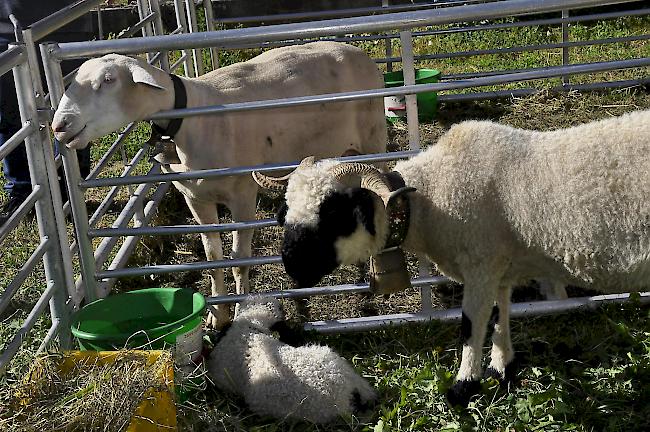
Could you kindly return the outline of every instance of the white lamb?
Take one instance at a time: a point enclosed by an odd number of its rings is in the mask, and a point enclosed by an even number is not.
[[[174,138],[179,162],[162,167],[164,172],[175,172],[295,161],[312,154],[321,157],[386,151],[387,133],[383,110],[383,100],[376,99],[267,110],[260,110],[185,118]],[[375,64],[362,50],[345,44],[330,42],[317,42],[309,44],[272,49],[248,61],[221,68],[195,79],[179,78],[187,94],[187,107],[192,107],[379,88],[383,88],[383,79]],[[111,54],[84,63],[63,96],[54,116],[52,127],[58,140],[75,149],[84,148],[92,140],[115,130],[132,121],[144,119],[157,111],[173,109],[175,102],[175,93],[171,75],[138,59]],[[223,178],[193,180],[173,183],[183,194],[196,221],[201,224],[218,224],[217,203],[224,203],[230,210],[234,221],[255,220],[257,185],[248,175]],[[233,233],[232,258],[251,257],[252,229]],[[208,261],[223,259],[220,233],[201,234]],[[222,268],[210,270],[212,295],[227,295]],[[249,292],[248,267],[233,268],[237,293]],[[228,305],[222,305],[208,321],[218,328],[229,321]],[[155,121],[164,129],[170,121]]]
[[[464,284],[461,332],[465,341],[457,381],[448,395],[451,402],[465,405],[480,388],[481,352],[494,302],[496,315],[491,358],[487,374],[503,379],[508,375],[514,355],[508,326],[511,287],[535,279],[587,287],[607,293],[635,291],[648,287],[650,275],[650,111],[639,111],[566,129],[546,132],[523,130],[486,121],[468,121],[454,126],[431,148],[410,160],[397,163],[395,169],[408,185],[418,190],[407,195],[410,199],[410,227],[401,247],[430,258],[444,274]],[[390,193],[383,176],[371,167],[361,164],[337,164],[328,160],[315,164],[308,159],[290,177],[286,194],[286,209],[278,216],[285,230],[282,252],[286,270],[302,286],[311,285],[338,265],[363,260],[383,250],[390,229],[385,203]],[[342,181],[350,175],[361,175],[363,188],[345,186]]]
[[[261,415],[267,415],[282,419],[305,420],[316,423],[328,423],[368,406],[376,399],[375,392],[368,382],[356,373],[351,365],[327,346],[311,345],[292,347],[273,336],[274,325],[283,322],[283,315],[278,301],[270,296],[246,302],[212,352],[207,364],[208,374],[218,387],[242,396],[251,410]]]

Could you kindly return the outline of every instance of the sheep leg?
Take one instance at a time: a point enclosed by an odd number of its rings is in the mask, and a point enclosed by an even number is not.
[[[497,301],[492,313],[492,317],[495,322],[492,338],[493,343],[491,353],[491,361],[485,373],[485,377],[493,377],[500,381],[506,381],[513,378],[514,372],[513,362],[514,356],[510,334],[509,318],[511,301],[511,291],[510,287],[501,287],[497,294]]]
[[[190,199],[191,198],[185,197],[188,206],[196,221],[200,224],[215,224],[219,223],[216,203]],[[211,261],[223,259],[223,251],[220,233],[204,233],[201,237],[207,260]],[[208,326],[215,328],[222,328],[230,322],[230,307],[227,305],[219,305],[215,307],[211,305],[207,320]],[[227,292],[224,281],[224,273],[223,269],[211,269],[209,272],[211,284],[211,290],[212,296],[221,295],[227,295]]]
[[[240,199],[231,203],[230,208],[232,216],[234,222],[250,221],[255,219],[256,213],[256,188],[252,193],[250,197],[245,194],[240,196]],[[232,259],[252,257],[252,241],[254,230],[244,230],[242,231],[233,231]],[[232,270],[235,281],[236,289],[236,294],[246,294],[250,292],[249,273],[249,266],[243,267],[233,267]],[[238,312],[239,304],[237,304],[235,310],[235,316]]]
[[[464,342],[463,347],[461,365],[456,378],[456,382],[450,389],[447,396],[451,405],[467,406],[471,397],[480,391],[482,349],[487,331],[487,327],[497,292],[498,284],[493,280],[484,280],[480,282],[466,282],[464,288],[462,311],[461,334]]]

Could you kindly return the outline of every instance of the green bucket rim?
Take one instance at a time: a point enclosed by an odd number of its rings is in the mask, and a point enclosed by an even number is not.
[[[80,322],[79,317],[82,311],[86,312],[91,309],[91,306],[106,302],[113,298],[120,296],[144,294],[151,292],[191,290],[188,288],[162,288],[148,288],[126,292],[94,301],[85,306],[74,314],[70,325],[72,334],[79,339],[91,341],[114,340],[122,340],[127,341],[135,335],[141,333],[142,331],[134,333],[122,333],[104,334],[90,333],[76,328]],[[145,332],[155,332],[172,333],[176,330],[166,331],[180,325],[179,328],[195,319],[204,313],[206,308],[206,301],[204,296],[198,292],[192,292],[193,305],[196,296],[200,297],[199,302],[199,309],[185,317],[168,324],[143,330]]]
[[[384,79],[384,83],[385,87],[391,87],[404,86],[403,70],[399,70],[397,71],[385,72],[383,75]],[[419,69],[415,69],[416,78],[416,82],[423,79],[434,79],[439,80],[441,75],[441,71],[436,69],[423,68]],[[402,79],[395,79],[388,81],[386,77],[399,76],[401,73]],[[425,73],[430,75],[423,77],[417,77],[417,73]]]

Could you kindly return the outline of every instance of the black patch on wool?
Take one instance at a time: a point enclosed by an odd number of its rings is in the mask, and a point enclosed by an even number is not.
[[[278,321],[270,327],[270,330],[278,334],[278,339],[282,342],[289,345],[294,347],[298,347],[304,345],[306,341],[305,333],[302,326],[298,327],[294,327],[290,325],[285,321]]]
[[[456,406],[467,407],[472,397],[480,393],[481,391],[481,385],[479,380],[462,380],[456,382],[449,390],[447,393],[447,400],[452,407]]]
[[[279,226],[283,227],[285,223],[285,219],[288,208],[288,207],[285,200],[280,206],[277,212],[276,216]]]
[[[471,337],[472,333],[472,323],[468,316],[466,315],[464,311],[462,312],[461,329],[461,335],[464,345],[468,342]]]
[[[371,409],[375,406],[375,400],[369,400],[365,402],[362,401],[361,396],[358,390],[353,390],[351,398],[351,405],[353,413],[359,413],[367,411]]]
[[[342,192],[333,192],[324,199],[319,209],[319,224],[315,227],[305,226],[298,224],[285,224],[284,215],[278,214],[278,222],[285,226],[285,230],[282,248],[282,257],[286,272],[292,277],[299,287],[310,287],[315,285],[326,275],[330,273],[339,265],[340,261],[336,255],[334,244],[337,239],[350,235],[356,230],[359,223],[372,235],[376,233],[374,223],[374,207],[371,192],[361,188],[352,188]]]
[[[499,309],[496,303],[493,307],[490,318],[488,324],[488,331],[493,334],[495,326],[496,325],[499,319]]]

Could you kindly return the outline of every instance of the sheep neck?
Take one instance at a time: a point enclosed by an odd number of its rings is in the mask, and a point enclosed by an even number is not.
[[[174,104],[173,109],[183,109],[187,107],[187,93],[184,85],[181,79],[177,76],[173,74],[169,74],[173,84],[174,90]],[[152,121],[152,130],[161,137],[168,137],[171,141],[182,126],[183,118],[181,117],[169,119],[167,126],[164,128]]]
[[[399,172],[393,171],[383,175],[386,180],[392,193],[386,205],[387,218],[389,231],[384,248],[386,249],[401,246],[405,239],[408,233],[410,221],[410,201],[407,193],[415,189],[406,187],[405,181]]]

